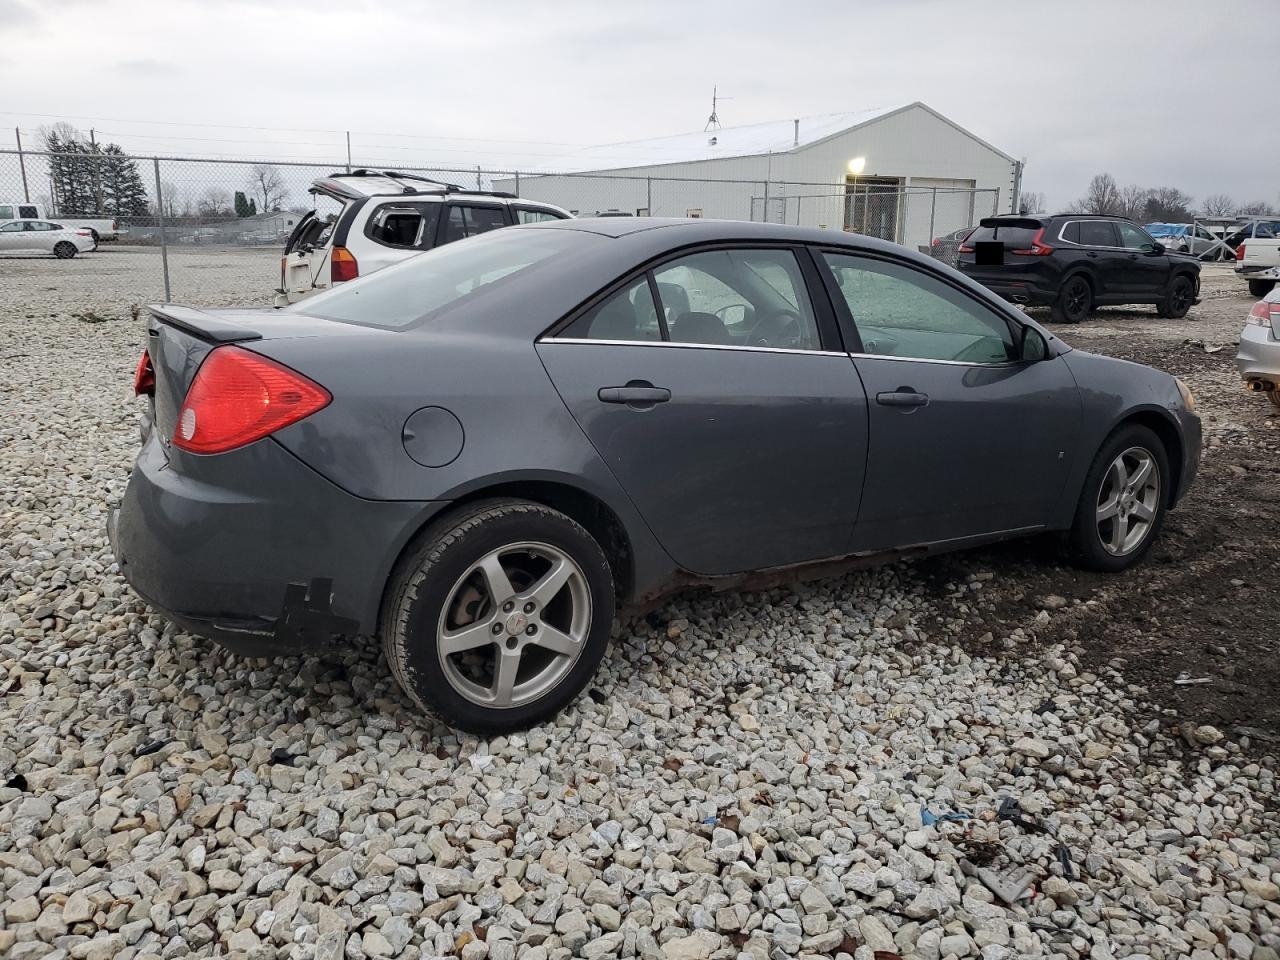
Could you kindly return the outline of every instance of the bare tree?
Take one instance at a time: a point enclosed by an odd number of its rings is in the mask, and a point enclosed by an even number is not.
[[[232,214],[230,193],[222,188],[210,186],[206,188],[201,194],[197,202],[197,209],[200,216],[207,219],[230,218]]]
[[[160,205],[164,216],[169,219],[175,219],[179,216],[182,205],[180,189],[177,185],[170,181],[161,181],[160,190],[162,201]],[[156,205],[153,200],[152,206],[154,213]]]
[[[1223,193],[1208,195],[1203,202],[1202,208],[1204,216],[1213,217],[1219,217],[1228,216],[1236,212],[1237,204],[1230,196]]]
[[[1148,198],[1148,193],[1147,189],[1135,184],[1131,184],[1119,189],[1119,215],[1136,220],[1143,218]]]
[[[1078,212],[1102,215],[1119,215],[1121,208],[1121,195],[1115,180],[1109,173],[1099,173],[1092,178],[1085,196],[1075,204]]]
[[[1269,203],[1265,201],[1252,201],[1241,205],[1238,211],[1243,214],[1253,216],[1270,216],[1275,214],[1275,208]]]
[[[256,194],[259,201],[259,211],[264,213],[279,210],[287,195],[282,175],[276,166],[264,164],[254,164],[251,169],[248,187]]]
[[[1157,187],[1149,189],[1143,216],[1148,221],[1175,222],[1179,223],[1192,220],[1194,216],[1191,209],[1193,197],[1174,187]]]
[[[1026,214],[1032,214],[1045,212],[1045,203],[1044,194],[1040,192],[1030,191],[1023,191],[1019,197],[1019,208],[1021,213]]]

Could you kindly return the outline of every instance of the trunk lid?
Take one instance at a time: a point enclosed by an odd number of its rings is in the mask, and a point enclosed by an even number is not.
[[[198,369],[209,353],[218,346],[235,343],[252,350],[255,342],[312,337],[368,336],[372,332],[369,328],[266,308],[201,309],[175,304],[154,304],[147,307],[149,313],[147,349],[155,376],[153,420],[166,449],[175,429],[179,410]]]

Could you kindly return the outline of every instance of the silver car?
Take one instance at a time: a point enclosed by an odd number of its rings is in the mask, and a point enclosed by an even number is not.
[[[1264,392],[1274,405],[1280,408],[1280,286],[1275,286],[1266,297],[1256,303],[1249,313],[1241,336],[1237,358],[1237,367],[1250,390]]]
[[[1199,224],[1171,223],[1152,223],[1145,226],[1146,231],[1168,249],[1197,256],[1209,260],[1227,259],[1232,253],[1221,240]]]

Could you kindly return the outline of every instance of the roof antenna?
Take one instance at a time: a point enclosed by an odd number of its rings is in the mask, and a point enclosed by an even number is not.
[[[713,86],[713,95],[712,110],[704,128],[704,132],[713,129],[720,129],[721,125],[718,116],[717,109],[718,101],[726,99],[733,99],[728,97],[722,98],[718,98],[718,90],[717,86]]]

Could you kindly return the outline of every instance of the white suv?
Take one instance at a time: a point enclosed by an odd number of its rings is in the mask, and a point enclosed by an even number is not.
[[[402,173],[359,170],[318,179],[309,190],[319,200],[326,198],[333,211],[323,215],[316,208],[302,217],[289,237],[281,262],[281,283],[276,296],[276,305],[296,302],[335,284],[371,273],[433,247],[509,225],[570,218],[570,213],[553,205],[520,199],[513,194],[467,190],[458,186]]]

